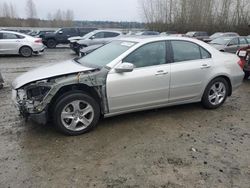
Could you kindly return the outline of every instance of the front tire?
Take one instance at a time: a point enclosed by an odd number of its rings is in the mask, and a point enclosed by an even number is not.
[[[250,76],[250,72],[246,71],[245,72],[244,80],[245,78],[247,80]]]
[[[99,120],[100,116],[100,109],[99,105],[94,98],[93,98],[87,94],[80,92],[76,92],[72,93],[73,92],[66,94],[56,102],[53,114],[54,118],[54,122],[57,128],[63,133],[67,135],[74,136],[86,133],[95,128]]]
[[[30,47],[26,46],[24,46],[20,48],[19,52],[21,56],[26,57],[31,57],[33,52],[33,51]]]
[[[223,78],[216,78],[209,83],[203,95],[202,99],[202,103],[205,108],[210,109],[215,109],[223,105],[227,98],[229,93],[229,86],[227,81]]]

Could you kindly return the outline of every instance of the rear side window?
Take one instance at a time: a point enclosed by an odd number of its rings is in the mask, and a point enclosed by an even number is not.
[[[247,37],[246,39],[248,43],[249,45],[250,43],[250,37]]]
[[[241,37],[240,39],[239,37],[240,44],[247,44],[247,42],[245,38]]]
[[[19,38],[16,34],[10,33],[3,33],[3,37],[2,35],[3,39],[18,39]]]
[[[109,38],[116,37],[120,35],[119,33],[111,32],[105,32],[104,35],[105,38]]]
[[[196,44],[191,42],[185,41],[171,41],[173,52],[173,58],[174,62],[190,61],[191,60],[204,59],[211,58],[211,54],[203,48]]]

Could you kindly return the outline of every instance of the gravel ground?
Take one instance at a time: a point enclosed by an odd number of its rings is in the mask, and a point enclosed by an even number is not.
[[[204,187],[211,188],[250,188],[250,182],[250,86],[250,80],[244,82],[240,89],[234,93],[232,97],[228,99],[224,106],[219,109],[211,111],[203,109],[200,104],[193,104],[129,114],[102,120],[93,132],[75,137],[67,137],[60,134],[50,125],[42,126],[30,122],[24,123],[11,103],[11,91],[10,84],[16,76],[33,68],[44,64],[73,58],[74,54],[69,49],[63,48],[52,50],[47,50],[44,55],[30,58],[24,58],[16,56],[0,56],[0,69],[6,81],[6,87],[0,91],[0,187],[105,187],[111,188],[122,187],[140,187],[181,188],[185,187],[196,188]]]

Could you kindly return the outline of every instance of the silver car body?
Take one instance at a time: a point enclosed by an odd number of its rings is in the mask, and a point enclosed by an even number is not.
[[[122,32],[109,30],[96,30],[90,33],[89,33],[83,37],[84,38],[76,42],[82,46],[88,46],[100,44],[105,44],[122,36],[123,35]],[[112,37],[104,36],[107,34],[115,35]],[[70,42],[73,42],[71,41],[76,40],[76,38],[72,38]]]
[[[35,38],[31,36],[26,35],[21,33],[9,31],[0,30],[0,54],[19,54],[19,50],[24,46],[28,46],[32,49],[34,53],[38,53],[43,51],[45,47],[42,43],[42,42],[40,43],[34,42],[38,40],[38,38]],[[6,38],[2,38],[2,36],[10,36]]]
[[[124,41],[125,45],[132,45],[129,49],[122,53],[100,70],[79,64],[73,61],[69,61],[52,65],[45,66],[27,73],[17,78],[13,83],[13,98],[19,109],[25,109],[26,113],[33,114],[43,113],[47,108],[53,98],[62,87],[73,84],[83,84],[95,88],[102,100],[102,114],[107,117],[125,113],[174,105],[198,102],[200,101],[206,88],[210,81],[217,77],[225,77],[230,83],[232,92],[241,85],[244,75],[243,71],[237,63],[239,59],[236,55],[223,53],[203,42],[195,39],[179,37],[151,37],[149,38],[126,38],[118,40]],[[123,59],[142,46],[155,42],[163,42],[176,41],[182,41],[194,43],[205,49],[211,54],[211,58],[192,60],[174,63],[163,64],[154,66],[135,68],[131,72],[121,73],[117,72],[117,68],[124,64]],[[48,86],[51,88],[42,101],[30,101],[24,97],[27,89],[40,86]],[[90,54],[98,53],[98,50]]]

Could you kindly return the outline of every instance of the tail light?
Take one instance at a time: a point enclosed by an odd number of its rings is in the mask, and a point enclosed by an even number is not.
[[[246,61],[245,63],[245,60],[241,59],[238,61],[238,65],[243,69],[245,65]]]
[[[42,43],[42,39],[37,39],[33,42],[38,43]]]

